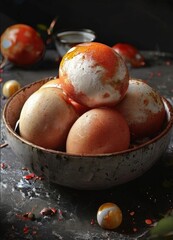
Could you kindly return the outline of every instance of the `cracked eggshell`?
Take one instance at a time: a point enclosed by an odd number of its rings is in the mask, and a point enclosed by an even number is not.
[[[123,59],[110,47],[104,44],[93,42],[91,43],[85,43],[77,45],[69,50],[64,56],[60,64],[59,71],[59,80],[62,87],[69,97],[81,104],[91,108],[105,106],[111,106],[115,105],[123,99],[127,90],[129,82],[129,76],[127,67]]]
[[[20,114],[19,123],[19,130],[21,137],[30,142],[39,146],[50,149],[56,149],[60,150],[64,148],[65,143],[68,132],[70,128],[78,116],[76,112],[70,103],[69,103],[67,98],[60,89],[54,88],[43,88],[33,93],[27,100],[24,104]]]
[[[163,125],[165,118],[166,114],[164,105],[161,96],[155,90],[142,80],[138,79],[129,79],[129,85],[128,90],[124,99],[116,106],[116,110],[117,110],[124,116],[128,123],[130,129],[131,135],[133,139],[141,139],[147,137],[151,137],[159,133]]]

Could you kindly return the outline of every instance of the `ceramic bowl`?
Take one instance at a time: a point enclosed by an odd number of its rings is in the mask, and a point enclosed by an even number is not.
[[[90,42],[94,41],[96,39],[96,35],[95,32],[89,29],[81,29],[77,30],[67,30],[56,33],[54,37],[55,46],[61,58],[62,57],[63,57],[66,52],[71,48],[77,44],[81,43]]]
[[[20,137],[14,129],[19,118],[20,112],[24,103],[29,96],[38,89],[46,82],[52,78],[48,78],[33,83],[24,87],[14,94],[7,102],[4,108],[3,113],[4,128],[8,143],[23,165],[39,176],[43,176],[46,181],[60,185],[78,189],[96,190],[109,188],[121,184],[128,182],[140,176],[153,166],[153,165],[163,154],[167,148],[170,141],[172,125],[173,125],[173,109],[171,105],[167,100],[163,98],[167,115],[167,121],[165,124],[164,128],[156,137],[145,143],[122,152],[108,154],[83,156],[77,155],[71,155],[63,152],[42,148],[31,143]]]

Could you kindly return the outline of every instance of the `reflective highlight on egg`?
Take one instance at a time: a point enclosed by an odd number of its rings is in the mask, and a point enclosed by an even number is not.
[[[97,221],[100,226],[105,229],[114,229],[118,227],[119,227],[122,222],[122,212],[121,210],[116,204],[112,203],[103,203],[99,208],[97,214]]]
[[[5,96],[7,98],[11,97],[14,93],[20,89],[21,87],[18,81],[14,80],[9,80],[5,82],[3,86],[2,91],[3,96]]]
[[[61,89],[61,87],[58,83],[58,80],[55,76],[55,78],[50,80],[41,86],[40,89],[50,87],[54,87],[60,89]]]

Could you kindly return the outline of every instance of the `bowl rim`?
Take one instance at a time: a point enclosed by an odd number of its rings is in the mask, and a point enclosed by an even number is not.
[[[82,35],[86,35],[86,34],[91,36],[89,41],[92,42],[93,41],[96,39],[96,34],[93,30],[89,29],[84,29],[86,28],[81,29],[77,29],[73,28],[75,29],[68,29],[58,30],[60,31],[56,32],[55,37],[55,41],[57,40],[59,42],[63,44],[63,43],[68,44],[74,43],[73,44],[75,43],[73,42],[59,38],[62,37],[65,33],[66,35],[69,34],[74,34],[74,33]],[[88,41],[83,41],[83,43],[88,42]],[[77,40],[76,42],[78,42]]]
[[[161,96],[163,102],[165,107],[167,120],[166,126],[164,126],[160,133],[154,137],[147,141],[138,145],[129,148],[125,150],[116,152],[100,154],[72,154],[62,151],[50,149],[45,148],[32,143],[28,141],[23,138],[18,134],[15,131],[10,125],[6,118],[6,114],[8,106],[19,93],[24,91],[25,89],[30,88],[34,85],[43,82],[43,84],[52,79],[57,78],[55,77],[47,77],[49,78],[44,78],[26,85],[20,89],[9,98],[5,104],[5,105],[2,112],[2,118],[8,131],[17,138],[17,139],[33,148],[44,151],[45,152],[54,154],[81,158],[82,157],[92,158],[99,157],[110,157],[127,154],[127,153],[131,153],[135,152],[135,151],[154,143],[165,135],[170,131],[172,130],[173,122],[173,107],[170,102],[166,99],[166,97]]]

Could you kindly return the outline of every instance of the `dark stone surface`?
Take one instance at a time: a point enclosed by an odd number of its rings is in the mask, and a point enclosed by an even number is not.
[[[146,239],[145,232],[151,227],[144,221],[148,219],[153,223],[159,219],[171,209],[173,209],[173,138],[163,157],[148,171],[144,175],[133,181],[104,191],[82,191],[70,189],[46,183],[40,179],[32,179],[28,181],[23,178],[28,172],[11,150],[8,145],[0,150],[1,168],[1,182],[0,229],[1,240],[10,240],[35,239],[43,240],[47,239],[52,240],[113,240],[117,239],[121,240],[142,239]],[[165,56],[162,52],[144,52],[147,62],[147,66],[142,68],[129,68],[131,77],[139,78],[147,81],[173,104],[173,58]],[[55,60],[57,55],[55,51],[47,51],[46,56],[40,64],[29,69],[21,69],[9,64],[1,74],[2,81],[1,88],[4,81],[12,79],[18,80],[23,86],[30,83],[45,77],[54,76],[58,75],[58,64]],[[97,211],[100,205],[105,202],[114,202],[121,208],[123,215],[123,221],[120,227],[113,231],[108,231],[99,227],[96,220]],[[43,216],[39,213],[44,207],[49,207],[57,209],[57,213],[49,216]],[[31,211],[35,216],[35,220],[27,220],[23,215]],[[1,111],[7,100],[1,96]],[[1,123],[1,143],[5,138],[2,133],[3,127]]]

